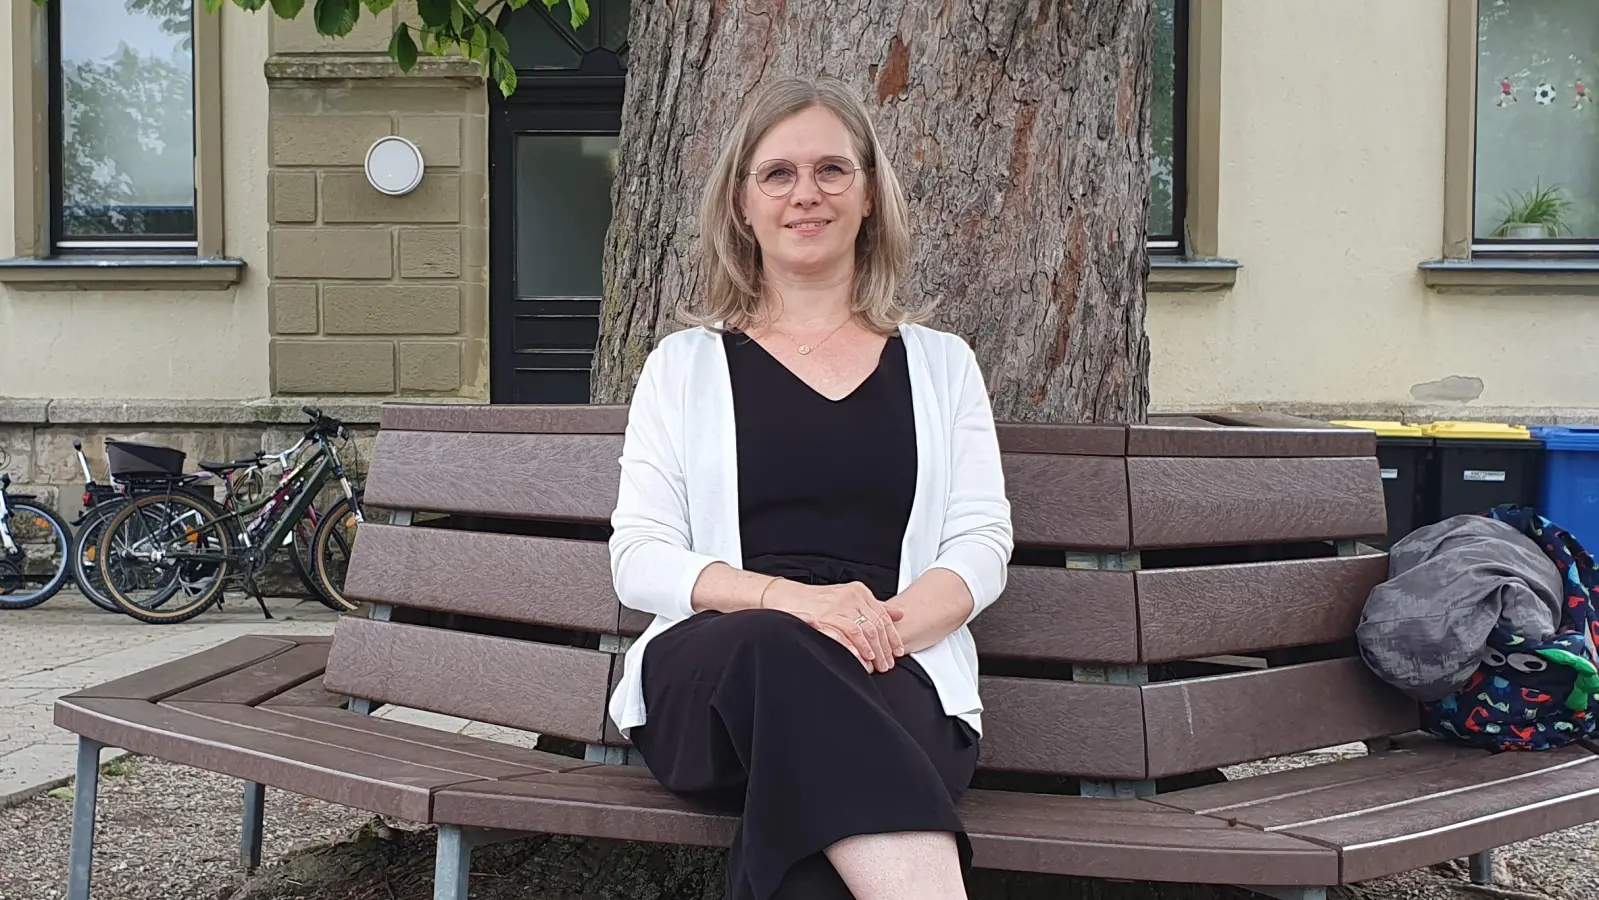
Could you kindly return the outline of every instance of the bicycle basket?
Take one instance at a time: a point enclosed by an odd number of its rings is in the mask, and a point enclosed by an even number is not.
[[[177,476],[182,474],[186,454],[182,451],[167,447],[107,439],[106,446],[109,474],[114,478],[142,475],[160,475]]]

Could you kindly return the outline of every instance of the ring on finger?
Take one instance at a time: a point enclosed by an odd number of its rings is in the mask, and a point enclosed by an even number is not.
[[[868,617],[864,615],[860,615],[854,620],[854,624],[858,625],[862,625],[868,621]]]

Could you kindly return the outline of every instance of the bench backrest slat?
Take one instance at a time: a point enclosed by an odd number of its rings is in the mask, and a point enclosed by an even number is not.
[[[1070,774],[1103,779],[1141,780],[1145,771],[1144,718],[1139,690],[1137,686],[1096,684],[984,675],[981,681],[984,732],[980,747],[980,767],[990,770],[1048,774]]]
[[[1131,665],[1139,662],[1137,601],[1133,573],[1011,565],[1002,602],[996,602],[970,623],[974,639],[984,656],[996,658],[1056,660]]]
[[[1161,662],[1335,642],[1352,636],[1370,590],[1387,578],[1387,555],[1374,552],[1357,556],[1147,570],[1136,573],[1136,593],[1142,662]]]
[[[1380,484],[1380,471],[1375,457],[1291,458],[1171,458],[1128,458],[1133,543],[1142,548],[1357,538],[1382,533],[1387,524],[1383,495],[1369,490],[1373,483]]]
[[[602,742],[602,720],[610,684],[613,655],[595,650],[346,616],[338,624],[324,680],[329,690],[352,696],[376,699],[403,706],[592,743]]]
[[[1142,690],[1151,778],[1415,731],[1420,725],[1418,706],[1379,680],[1355,657],[1315,663],[1147,685]]]
[[[361,525],[358,547],[348,568],[346,593],[356,600],[599,633],[615,633],[621,608],[613,590],[607,545],[601,542],[475,532],[441,528]]]
[[[525,518],[553,518],[606,523],[615,504],[622,439],[620,435],[475,433],[379,431],[368,473],[366,501],[376,506],[419,511]]]

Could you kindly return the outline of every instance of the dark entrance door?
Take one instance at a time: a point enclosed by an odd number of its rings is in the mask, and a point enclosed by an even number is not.
[[[491,85],[490,157],[491,227],[490,394],[493,403],[588,403],[591,362],[598,335],[603,245],[611,214],[611,194],[621,116],[626,56],[627,3],[623,0],[590,4],[591,19],[574,32],[563,14],[553,15],[536,2],[506,16],[501,25],[519,75],[519,87],[507,100]]]

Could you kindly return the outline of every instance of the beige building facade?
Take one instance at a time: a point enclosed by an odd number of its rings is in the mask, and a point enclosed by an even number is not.
[[[91,132],[115,117],[73,118],[93,108],[96,65],[111,66],[143,32],[127,28],[117,42],[74,33],[92,6],[129,16],[115,0],[52,0],[53,11],[18,0],[0,18],[0,121],[10,126],[0,149],[0,468],[26,482],[66,486],[78,481],[71,440],[92,448],[106,435],[178,444],[198,460],[287,445],[302,402],[370,426],[385,399],[422,398],[477,402],[568,402],[583,395],[597,312],[599,246],[624,79],[625,2],[592,3],[595,20],[574,34],[531,3],[503,27],[525,72],[515,103],[498,100],[469,63],[428,59],[404,76],[385,57],[389,32],[409,12],[404,2],[337,43],[317,38],[310,26],[235,9],[195,16],[186,47],[162,44],[145,54],[188,65],[193,180],[168,190],[149,157],[116,158],[117,141]],[[1599,55],[1599,13],[1577,0],[1515,0],[1504,19],[1498,0],[1159,0],[1157,138],[1160,210],[1152,211],[1149,330],[1153,345],[1152,397],[1157,410],[1252,406],[1327,417],[1599,422],[1599,186],[1579,173],[1599,169],[1599,110],[1585,100],[1586,58],[1557,65],[1513,7],[1536,5]],[[1521,174],[1565,176],[1566,219],[1533,238],[1491,234],[1496,206]],[[415,191],[392,197],[371,187],[362,165],[373,142],[392,134],[414,142],[427,167]],[[116,209],[148,204],[140,227]],[[1521,133],[1537,139],[1520,150],[1505,142]]]

